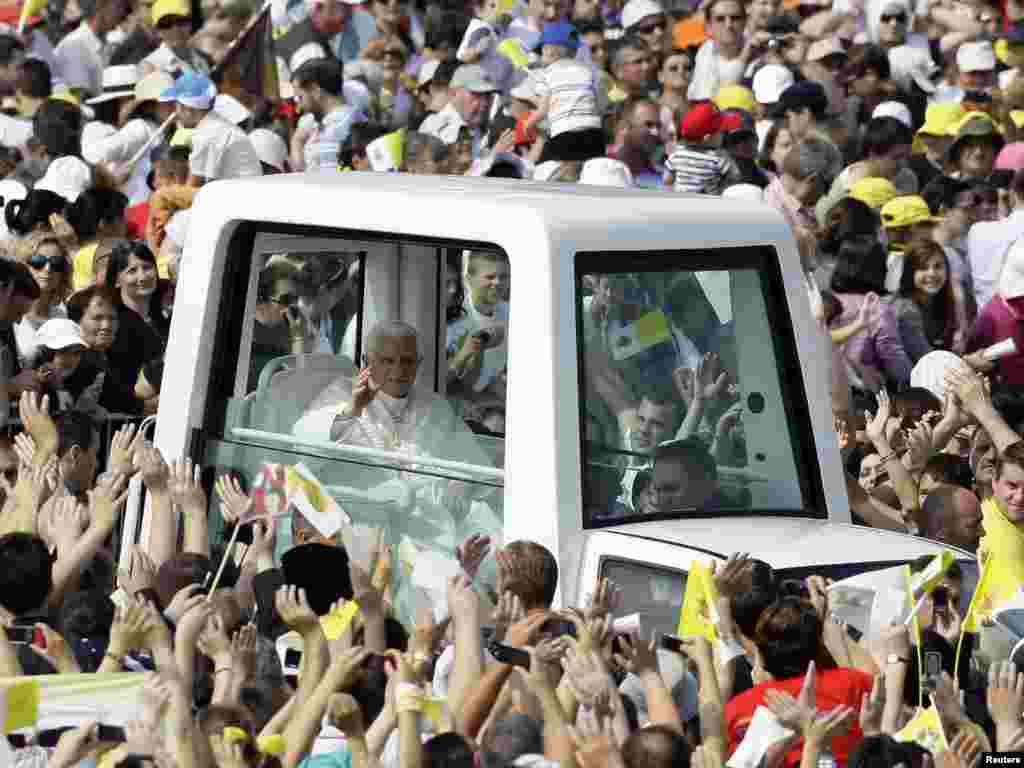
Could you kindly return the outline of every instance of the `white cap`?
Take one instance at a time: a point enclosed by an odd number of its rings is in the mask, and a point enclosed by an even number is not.
[[[362,78],[371,92],[379,92],[383,86],[385,77],[384,72],[380,65],[376,62],[364,60],[351,61],[344,65],[344,79],[347,80],[351,79]]]
[[[261,128],[250,132],[249,137],[261,162],[271,166],[280,171],[287,172],[287,166],[288,148],[284,141],[279,135],[268,129]]]
[[[646,18],[651,16],[664,15],[665,11],[662,5],[654,0],[629,0],[623,8],[621,15],[621,25],[623,29],[627,30],[634,26]]]
[[[935,93],[936,87],[932,79],[940,70],[926,50],[913,46],[903,45],[889,50],[889,58],[891,74],[891,79],[901,88],[905,90],[909,88],[911,80],[927,93]]]
[[[309,61],[326,57],[326,52],[321,44],[314,42],[310,42],[301,46],[293,53],[288,62],[288,68],[291,73],[297,72],[303,64]]]
[[[49,319],[39,328],[35,335],[35,341],[38,346],[53,350],[59,350],[77,346],[84,347],[88,346],[83,339],[80,326],[71,320],[63,318]]]
[[[26,187],[22,184],[12,179],[0,180],[0,209],[4,208],[9,201],[16,200],[24,200],[28,192]],[[11,233],[6,224],[6,217],[0,215],[0,240],[4,240],[11,237]]]
[[[417,83],[417,87],[421,88],[431,82],[440,66],[441,62],[435,59],[427,59],[421,65],[418,72]]]
[[[752,83],[752,89],[758,103],[762,105],[772,105],[777,103],[781,95],[787,88],[795,83],[795,77],[792,71],[784,66],[776,64],[770,64],[762,67],[755,73]]]
[[[623,162],[610,158],[593,158],[585,162],[580,171],[579,184],[600,186],[619,187],[634,187],[634,179],[630,170]]]
[[[912,369],[910,383],[912,387],[921,387],[929,391],[941,400],[944,398],[946,389],[945,384],[945,375],[947,371],[955,369],[968,369],[967,364],[959,357],[951,352],[943,350],[935,350],[921,357]]]
[[[957,67],[961,73],[983,71],[990,71],[996,69],[996,57],[993,45],[989,40],[962,43],[957,52],[956,59]]]
[[[755,185],[747,183],[739,183],[728,187],[723,191],[721,196],[725,198],[753,202],[764,202],[764,191]]]
[[[1024,240],[1018,239],[1008,251],[1004,267],[998,283],[999,295],[1006,299],[1012,299],[1024,295]]]
[[[252,112],[237,99],[229,94],[224,93],[220,93],[214,98],[213,110],[231,123],[237,126],[244,122],[252,116]]]
[[[185,238],[187,234],[191,213],[191,209],[181,209],[173,214],[165,226],[165,235],[179,248],[183,248],[185,243]]]
[[[52,161],[42,179],[34,185],[36,190],[42,189],[50,191],[62,197],[70,203],[74,203],[84,191],[92,186],[92,172],[89,166],[78,157],[70,156],[62,156]]]
[[[874,110],[872,114],[872,118],[887,117],[895,118],[905,125],[909,128],[913,129],[913,119],[910,110],[905,104],[894,101],[887,101],[879,104]]]

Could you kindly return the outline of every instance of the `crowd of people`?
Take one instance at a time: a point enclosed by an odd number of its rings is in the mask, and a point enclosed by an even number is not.
[[[274,0],[261,9],[246,0],[27,3],[20,21],[0,31],[0,417],[8,422],[0,448],[0,688],[6,713],[20,679],[135,672],[144,678],[136,714],[118,735],[92,720],[59,731],[19,730],[0,742],[0,765],[172,768],[578,766],[586,768],[978,767],[983,752],[1024,749],[1024,670],[997,624],[971,613],[962,572],[954,565],[917,605],[919,634],[902,622],[865,635],[840,622],[824,578],[784,581],[755,556],[736,555],[714,570],[713,634],[672,639],[615,622],[630,611],[614,584],[601,580],[586,605],[553,610],[560,572],[554,555],[536,542],[466,539],[440,611],[422,610],[404,624],[394,606],[397,560],[385,545],[353,553],[291,509],[292,548],[275,558],[275,525],[250,521],[251,543],[232,549],[225,538],[255,502],[234,478],[220,477],[212,495],[189,460],[167,461],[135,425],[101,438],[109,418],[157,413],[165,348],[193,199],[206,182],[276,173],[358,171],[495,177],[712,194],[775,206],[792,226],[813,312],[831,343],[832,402],[854,518],[865,526],[916,534],[985,558],[1004,557],[985,540],[999,523],[1024,536],[1024,243],[1024,6],[1016,0],[792,0],[439,2]],[[737,506],[712,482],[669,485],[699,455],[704,474],[745,460],[730,438],[738,419],[727,364],[695,347],[692,370],[668,370],[679,397],[631,401],[598,376],[610,445],[655,458],[652,473],[632,465],[615,476],[614,503],[624,474],[642,481],[624,506],[604,503],[596,517]],[[471,404],[474,431],[503,435],[506,364],[494,327],[508,321],[508,263],[479,252],[447,264],[449,386]],[[356,261],[302,265],[278,260],[261,277],[251,380],[267,360],[326,341],[338,353],[358,326],[348,305]],[[371,400],[367,375],[323,401],[332,418],[310,425],[336,440],[377,445],[362,418]],[[130,571],[114,566],[127,481],[138,474],[148,496],[148,540],[132,550]],[[370,370],[387,354],[413,372],[388,398],[407,399],[415,381],[416,329],[387,323],[374,331]],[[609,277],[594,276],[583,300],[588,339],[603,344],[607,317],[619,304]],[[299,284],[315,285],[329,322],[296,331]],[[934,712],[940,738],[912,734],[923,712]],[[213,509],[228,531],[211,537]]]

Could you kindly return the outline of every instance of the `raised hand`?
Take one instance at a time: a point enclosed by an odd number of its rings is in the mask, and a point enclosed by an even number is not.
[[[359,705],[351,695],[346,693],[334,693],[329,700],[327,710],[328,721],[348,738],[364,734],[364,726]]]
[[[647,674],[659,674],[659,666],[657,654],[657,641],[653,639],[648,643],[644,642],[637,632],[627,636],[620,636],[620,642],[624,652],[615,655],[616,662],[626,671],[641,677]]]
[[[237,478],[232,475],[221,475],[215,482],[214,490],[221,502],[221,515],[228,526],[236,524],[238,520],[242,518],[248,510],[252,502],[249,496],[243,490]]]
[[[499,597],[497,605],[493,613],[494,633],[494,640],[498,642],[502,641],[509,626],[514,623],[521,620],[525,615],[520,598],[509,590]]]
[[[49,405],[49,396],[45,395],[41,398],[34,392],[27,391],[22,393],[19,402],[19,415],[25,430],[33,439],[41,456],[48,457],[56,452],[59,444],[59,439],[56,425],[50,414]]]
[[[207,620],[199,634],[197,641],[197,647],[202,653],[216,663],[220,660],[230,661],[232,657],[232,643],[226,632],[220,613],[213,612]]]
[[[735,553],[730,555],[726,562],[720,566],[713,561],[711,565],[711,570],[717,588],[720,595],[730,599],[744,591],[748,584],[747,573],[750,562],[749,553]]]
[[[886,698],[884,679],[883,675],[879,674],[874,676],[872,689],[870,694],[863,694],[859,722],[865,737],[881,735],[882,721]]]
[[[472,580],[476,578],[480,566],[490,551],[491,540],[488,536],[474,533],[456,548],[456,557],[465,574]]]
[[[367,571],[350,560],[349,564],[350,574],[354,594],[353,599],[360,605],[360,611],[364,617],[375,616],[383,613],[384,609],[383,593],[375,588]]]
[[[1024,675],[1018,672],[1016,664],[1005,660],[990,665],[987,694],[988,710],[997,727],[1007,733],[1013,733],[1021,728],[1021,719],[1024,712]],[[996,748],[1005,749],[1000,743]]]
[[[568,730],[576,751],[576,758],[581,768],[624,768],[625,762],[615,739],[611,716],[607,716],[599,720],[591,714],[577,718],[576,726],[570,726]]]
[[[587,620],[606,616],[613,613],[619,608],[622,598],[622,592],[611,579],[600,577],[594,593],[587,598],[587,605],[584,615]]]
[[[286,585],[281,587],[275,594],[275,607],[282,620],[293,630],[301,634],[319,630],[320,626],[318,618],[310,607],[304,590],[293,586]]]
[[[718,399],[726,392],[728,381],[728,373],[724,370],[719,357],[716,353],[708,353],[703,356],[696,373],[695,398],[708,402]]]
[[[131,574],[123,570],[118,570],[118,580],[121,587],[130,595],[135,595],[144,590],[155,588],[157,570],[154,562],[140,546],[133,546],[131,552]]]
[[[120,473],[114,473],[101,478],[93,489],[88,492],[89,508],[89,514],[92,525],[113,528],[119,510],[127,498],[127,477]]]
[[[134,456],[145,441],[142,430],[134,424],[125,424],[114,435],[111,442],[108,466],[110,471],[121,473],[130,477],[135,471]]]
[[[200,482],[200,473],[201,469],[198,465],[194,465],[190,458],[173,461],[169,469],[168,488],[172,501],[183,509],[200,511],[205,511],[207,504],[207,495]]]
[[[883,389],[877,393],[877,408],[873,417],[867,410],[864,415],[866,420],[865,431],[867,437],[875,445],[881,444],[888,447],[889,439],[887,428],[889,423],[891,410],[891,403],[888,393]]]
[[[352,395],[352,415],[359,418],[375,397],[379,389],[373,380],[370,371],[368,367],[361,370],[356,380]]]
[[[108,653],[115,656],[123,656],[132,651],[138,650],[142,645],[146,628],[147,614],[144,606],[136,600],[130,598],[115,610],[115,617],[112,625],[108,649]]]
[[[198,584],[191,584],[177,591],[164,611],[164,615],[176,626],[187,613],[205,602],[205,597],[202,593],[202,586]]]
[[[169,467],[158,449],[148,442],[144,442],[137,450],[133,458],[134,465],[139,471],[143,481],[150,490],[156,492],[167,490],[170,473]]]

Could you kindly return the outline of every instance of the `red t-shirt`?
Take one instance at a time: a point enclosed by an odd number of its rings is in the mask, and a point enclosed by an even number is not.
[[[149,207],[149,201],[147,200],[128,208],[125,215],[127,226],[128,238],[145,240],[146,236],[146,224],[148,219]]]
[[[862,671],[843,668],[821,670],[817,675],[816,706],[819,711],[827,711],[844,704],[859,712],[863,695],[871,693],[873,678]],[[733,698],[725,708],[730,755],[734,752],[742,740],[758,706],[764,704],[765,694],[768,690],[782,690],[796,697],[799,693],[803,680],[803,676],[777,681],[770,681],[757,686]],[[856,719],[849,733],[834,740],[833,749],[835,760],[841,765],[847,764],[849,752],[864,738]],[[785,756],[785,768],[796,768],[800,764],[803,745],[802,738]]]

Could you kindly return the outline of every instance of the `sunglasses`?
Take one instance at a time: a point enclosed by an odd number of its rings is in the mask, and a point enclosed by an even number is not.
[[[42,270],[48,264],[52,272],[62,273],[67,271],[68,267],[68,261],[62,256],[47,257],[42,255],[36,254],[29,259],[29,264],[33,269]]]
[[[156,28],[162,30],[166,30],[178,27],[191,26],[191,19],[188,17],[183,17],[176,16],[172,17],[166,17],[162,19],[157,23]]]
[[[895,15],[882,15],[880,19],[882,23],[893,23],[904,24],[906,21],[906,16],[902,14],[897,14]]]
[[[639,34],[652,34],[658,32],[664,32],[666,28],[666,24],[662,21],[644,25],[639,25],[635,28]]]
[[[734,14],[732,15],[717,15],[713,17],[713,20],[718,23],[723,23],[729,20],[736,22],[743,22],[746,17],[742,14]]]

